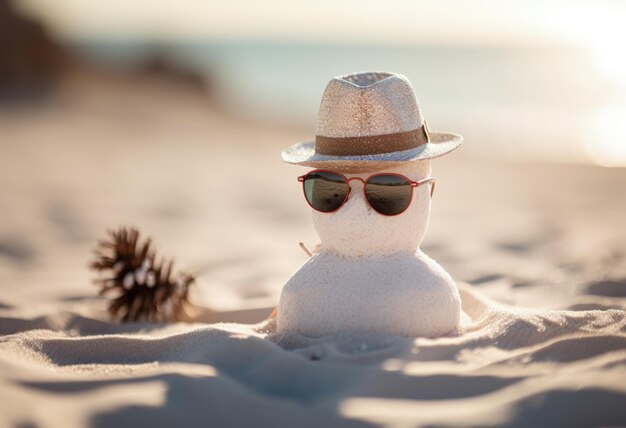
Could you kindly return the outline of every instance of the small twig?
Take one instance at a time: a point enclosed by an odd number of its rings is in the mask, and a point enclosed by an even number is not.
[[[313,253],[311,253],[305,245],[304,243],[300,242],[299,241],[299,245],[302,250],[310,257],[314,256],[313,255]]]

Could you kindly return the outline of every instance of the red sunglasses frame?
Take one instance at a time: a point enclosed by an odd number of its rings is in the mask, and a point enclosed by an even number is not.
[[[349,198],[351,190],[350,181],[355,180],[360,181],[364,184],[362,189],[364,198],[370,207],[376,212],[381,215],[388,216],[396,216],[405,212],[409,207],[412,201],[414,191],[411,192],[411,197],[405,209],[397,214],[386,214],[378,212],[370,203],[366,194],[366,189],[367,183],[371,178],[379,176],[396,176],[402,178],[408,182],[413,190],[418,187],[424,184],[431,183],[431,189],[430,193],[431,199],[434,192],[435,186],[435,177],[428,177],[418,181],[414,181],[401,174],[395,173],[378,173],[368,176],[365,180],[360,177],[354,177],[348,178],[343,174],[337,171],[322,169],[316,169],[296,178],[302,183],[302,188],[305,199],[309,206],[316,211],[324,213],[334,213],[343,207]],[[313,207],[306,196],[306,192],[304,186],[307,176],[317,172],[325,172],[334,174],[343,178],[348,187],[348,191],[344,199],[337,209],[330,211],[321,211]]]

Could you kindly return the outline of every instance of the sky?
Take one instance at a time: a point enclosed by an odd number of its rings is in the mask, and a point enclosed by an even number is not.
[[[256,39],[361,43],[386,43],[476,45],[503,44],[558,44],[563,43],[596,45],[617,39],[625,40],[626,1],[502,0],[441,0],[435,1],[405,0],[318,0],[306,2],[294,0],[244,0],[218,1],[196,0],[106,0],[16,0],[17,7],[44,18],[58,35],[66,39],[107,38],[164,40],[217,39]]]

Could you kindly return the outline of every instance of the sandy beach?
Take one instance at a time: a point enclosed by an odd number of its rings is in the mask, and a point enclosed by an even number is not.
[[[460,331],[438,339],[359,336],[311,338],[277,332],[273,321],[264,321],[278,301],[281,287],[307,257],[297,245],[301,241],[312,249],[318,241],[296,177],[305,170],[281,163],[280,151],[291,143],[312,138],[313,130],[246,121],[228,113],[196,86],[157,75],[114,75],[81,68],[62,80],[44,100],[0,106],[0,371],[0,426],[173,426],[355,426],[498,426],[569,427],[626,425],[626,169],[563,164],[510,162],[476,156],[469,141],[452,155],[433,162],[433,174],[437,180],[429,229],[421,249],[449,271],[460,287],[464,314]],[[111,322],[88,267],[97,239],[117,225],[133,225],[154,238],[160,253],[175,258],[178,267],[200,273],[191,295],[196,308],[192,323],[148,324]]]

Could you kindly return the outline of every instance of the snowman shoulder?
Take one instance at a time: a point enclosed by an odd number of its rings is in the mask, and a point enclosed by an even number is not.
[[[298,285],[302,284],[306,286],[309,282],[314,282],[316,277],[318,277],[324,270],[324,263],[320,263],[318,252],[299,266],[297,270],[292,274],[283,286],[283,293]]]
[[[415,275],[424,279],[427,279],[435,285],[456,285],[450,274],[438,263],[419,249],[415,254]]]

